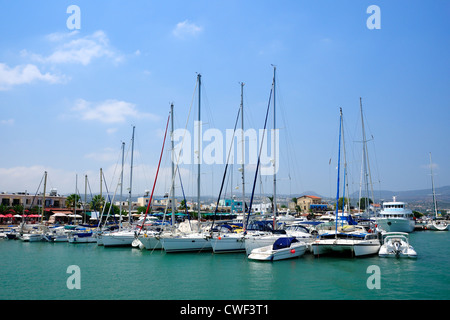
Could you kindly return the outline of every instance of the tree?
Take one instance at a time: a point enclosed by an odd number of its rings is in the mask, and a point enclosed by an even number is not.
[[[349,206],[350,202],[349,199],[344,197],[340,197],[342,198],[339,198],[338,203],[338,209],[342,209],[343,207],[344,200],[345,198],[345,202],[350,209],[350,204]]]
[[[362,197],[359,202],[359,206],[361,210],[365,210],[366,208],[366,204],[367,202],[370,207],[370,204],[374,204],[373,203],[372,199],[368,198]]]
[[[80,207],[80,196],[77,194],[72,194],[68,196],[66,200],[66,207],[71,208]]]
[[[100,196],[101,195],[97,195],[93,197],[91,203],[91,208],[100,212],[102,208],[105,201],[104,197]]]

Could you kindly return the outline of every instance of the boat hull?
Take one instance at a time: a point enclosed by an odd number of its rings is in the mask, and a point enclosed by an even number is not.
[[[133,241],[135,240],[135,233],[133,232],[119,232],[115,233],[103,234],[101,238],[101,241],[104,247],[112,247],[127,246],[131,246]]]
[[[138,237],[138,239],[141,243],[144,249],[149,250],[162,250],[163,248],[162,242],[160,240],[156,235],[151,235],[143,234]]]
[[[448,226],[447,222],[443,221],[432,221],[432,222],[427,224],[426,227],[427,230],[438,231],[448,231]]]
[[[380,243],[378,239],[366,240],[340,239],[320,239],[322,240],[317,240],[312,243],[311,247],[313,254],[317,256],[319,255],[332,253],[345,254],[350,254],[355,257],[371,255],[377,254],[380,248]]]
[[[409,233],[414,231],[415,227],[415,221],[411,219],[399,218],[381,218],[377,219],[378,228],[383,230],[387,232],[404,232]]]
[[[272,245],[267,246],[255,249],[248,255],[248,259],[254,260],[265,261],[275,261],[296,258],[303,255],[307,249],[307,245],[303,243],[299,244],[292,244],[290,247],[276,250],[273,250]]]
[[[214,253],[241,253],[245,252],[245,240],[243,234],[225,234],[212,238],[212,245]]]
[[[162,244],[164,249],[167,253],[184,252],[212,251],[212,245],[211,240],[203,235],[192,235],[184,237],[182,236],[170,237],[161,237]]]

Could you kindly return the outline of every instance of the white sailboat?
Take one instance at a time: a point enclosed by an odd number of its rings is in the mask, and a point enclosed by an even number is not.
[[[438,214],[437,207],[437,203],[434,184],[434,180],[432,166],[432,162],[431,151],[430,153],[430,165],[432,184],[433,199],[434,215],[433,219],[429,220],[426,226],[427,231],[428,230],[437,231],[447,231],[449,227],[447,222]]]
[[[336,218],[335,221],[335,230],[330,232],[320,234],[318,239],[311,244],[311,249],[314,255],[316,256],[329,253],[337,253],[341,254],[345,253],[349,253],[354,256],[362,256],[376,254],[380,247],[380,242],[376,234],[368,233],[362,226],[351,226],[349,225],[338,228],[338,219]],[[339,148],[338,159],[338,170],[337,187],[335,218],[338,216],[339,191],[340,187],[340,156],[341,138],[343,121],[342,108],[340,110]]]
[[[174,233],[161,235],[160,240],[164,249],[167,253],[180,252],[212,251],[211,238],[210,234],[201,228],[201,214],[200,191],[200,167],[201,145],[200,141],[201,137],[201,127],[200,123],[201,117],[201,74],[197,74],[198,90],[198,147],[199,149],[196,153],[198,158],[197,163],[197,204],[198,222],[197,229],[187,234],[178,234]]]
[[[24,221],[21,223],[20,232],[18,239],[25,242],[34,242],[43,241],[44,239],[44,233],[43,226],[41,225],[34,226],[28,229],[25,225],[25,218]],[[44,182],[44,186],[42,203],[41,214],[41,223],[43,220],[45,209],[45,204],[47,177],[47,171],[45,171],[43,176]],[[42,184],[42,179],[41,182]],[[24,230],[27,229],[29,230]]]
[[[133,126],[132,141],[131,157],[130,176],[130,181],[128,201],[128,219],[128,227],[123,230],[122,223],[122,209],[120,209],[119,231],[102,234],[101,239],[104,247],[108,247],[131,246],[136,237],[136,230],[132,229],[131,222],[131,211],[132,203],[131,199],[132,193],[133,164],[134,144],[135,126]],[[121,185],[121,201],[120,208],[122,208],[122,201],[123,179],[123,168],[124,164],[123,153],[122,154],[122,162]]]

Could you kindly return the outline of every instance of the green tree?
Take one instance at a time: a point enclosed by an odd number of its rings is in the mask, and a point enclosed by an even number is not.
[[[368,205],[373,204],[373,203],[372,199],[368,198],[362,197],[359,202],[359,206],[361,210],[365,210],[366,208],[366,203],[368,203]]]
[[[105,202],[105,201],[104,197],[100,196],[101,195],[97,195],[93,197],[91,201],[91,208],[95,210],[100,212],[102,209],[103,205]]]
[[[77,194],[72,194],[68,196],[66,200],[66,207],[70,208],[79,207],[81,206],[80,201],[80,196]]]

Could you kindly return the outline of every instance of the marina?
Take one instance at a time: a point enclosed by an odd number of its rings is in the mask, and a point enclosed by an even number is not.
[[[296,258],[266,263],[248,259],[245,253],[216,254],[212,251],[171,254],[161,250],[146,250],[130,247],[105,248],[94,243],[89,243],[74,245],[67,242],[26,242],[18,240],[0,240],[1,263],[1,282],[0,299],[5,300],[182,300],[311,300],[369,300],[373,299],[398,300],[448,300],[450,296],[448,285],[450,281],[450,261],[449,232],[416,231],[409,234],[409,241],[417,253],[417,259],[387,259],[374,255],[363,258],[331,255],[315,256],[308,252]],[[81,289],[71,290],[67,288],[68,266],[79,266],[81,274]],[[368,268],[375,265],[380,269],[380,289],[368,289],[367,282],[371,275]]]

